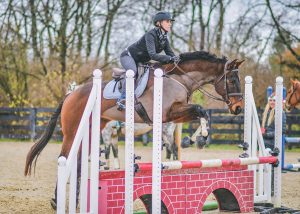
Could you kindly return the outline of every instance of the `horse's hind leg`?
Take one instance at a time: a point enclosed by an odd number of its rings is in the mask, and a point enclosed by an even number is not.
[[[178,160],[178,147],[176,143],[175,142],[171,145],[171,149],[173,156],[173,160]]]
[[[62,146],[61,152],[59,156],[59,157],[63,156],[67,158],[69,154],[70,150],[72,146],[72,144],[74,137],[71,133],[71,135],[64,134]],[[52,198],[50,202],[53,209],[56,210],[57,202],[57,183],[56,181],[56,185],[54,193],[54,198]],[[77,166],[77,178],[78,176],[78,164]],[[81,163],[79,159],[77,162],[77,163]]]
[[[165,123],[167,124],[163,124],[162,131],[162,139],[166,148],[166,159],[170,161],[171,155],[173,153],[172,148],[173,144],[175,144],[174,135],[174,133],[176,126],[174,123]],[[174,157],[174,154],[173,155]]]
[[[112,149],[114,157],[114,169],[120,169],[120,165],[118,155],[118,135],[114,136],[113,135],[111,143],[112,147]]]
[[[77,162],[77,178],[76,193],[76,207],[78,207],[79,197],[80,190],[81,176],[81,152],[80,150],[78,155]]]
[[[107,145],[106,143],[105,148],[105,160],[106,164],[104,168],[105,170],[109,170],[110,168],[110,159],[109,158],[110,154],[111,144],[109,144]]]

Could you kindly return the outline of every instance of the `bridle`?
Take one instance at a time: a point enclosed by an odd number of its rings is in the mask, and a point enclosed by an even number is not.
[[[191,89],[187,89],[187,87],[177,80],[171,77],[171,76],[167,74],[171,72],[176,68],[187,77],[195,84],[197,85],[197,89],[195,90],[198,90],[207,96],[215,100],[221,101],[226,103],[229,108],[243,99],[243,94],[240,92],[229,92],[227,80],[228,80],[228,74],[232,72],[234,72],[238,73],[238,69],[229,70],[225,70],[226,68],[226,63],[224,68],[224,72],[222,76],[214,83],[215,86],[220,83],[223,78],[224,80],[224,88],[225,92],[226,92],[224,97],[220,98],[214,95],[207,91],[197,82],[186,72],[179,66],[179,62],[174,62],[173,65],[174,65],[171,70],[166,70],[165,68],[164,75],[164,76],[173,80],[183,87],[184,87],[187,92],[188,96],[188,100],[192,92],[191,93]],[[234,83],[237,88],[238,91],[240,91],[239,83],[240,83],[238,76],[239,75],[234,75],[238,78],[234,78]],[[233,96],[240,96],[239,100],[233,103],[231,101],[229,98]]]
[[[297,82],[295,88],[293,83],[292,87],[293,89],[291,94],[288,99],[286,103],[287,107],[288,105],[290,106],[288,107],[294,107],[297,105],[290,105],[289,105],[290,103],[291,99],[295,94],[296,103],[300,103],[300,97],[297,96],[298,85],[299,85]]]
[[[233,80],[234,83],[233,83],[237,89],[237,91],[241,91],[240,86],[240,81],[238,75],[237,75],[239,71],[238,69],[234,69],[232,70],[225,70],[224,74],[217,80],[215,84],[218,84],[224,77],[224,89],[226,93],[225,94],[225,99],[223,99],[225,103],[229,106],[231,106],[239,102],[243,99],[243,94],[240,92],[229,92],[228,87],[228,78],[227,74],[231,72],[235,72],[237,74],[233,76],[236,77]],[[233,96],[239,96],[240,98],[234,103],[233,104],[229,98]],[[225,67],[226,69],[226,64]]]

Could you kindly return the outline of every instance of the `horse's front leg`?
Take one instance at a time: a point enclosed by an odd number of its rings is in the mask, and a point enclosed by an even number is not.
[[[179,103],[179,104],[173,104],[168,114],[168,121],[172,121],[176,123],[188,122],[193,120],[202,118],[203,117],[207,119],[208,118],[208,114],[207,113],[200,105],[192,104],[184,104]]]

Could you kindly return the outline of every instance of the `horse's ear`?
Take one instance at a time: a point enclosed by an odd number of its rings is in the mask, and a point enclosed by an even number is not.
[[[239,59],[233,59],[235,60],[229,61],[226,63],[226,70],[230,70],[234,68],[237,60]]]
[[[294,85],[295,81],[296,80],[290,79],[291,84]]]
[[[237,61],[236,64],[236,68],[237,68],[246,60],[240,60],[242,61]]]

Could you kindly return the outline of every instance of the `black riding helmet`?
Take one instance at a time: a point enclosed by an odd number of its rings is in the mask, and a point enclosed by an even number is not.
[[[153,18],[153,23],[155,26],[156,22],[160,21],[167,20],[175,21],[172,17],[170,13],[168,12],[161,11],[157,13],[156,13]]]

